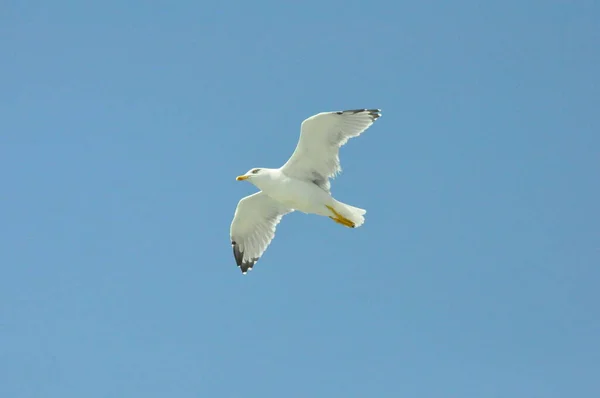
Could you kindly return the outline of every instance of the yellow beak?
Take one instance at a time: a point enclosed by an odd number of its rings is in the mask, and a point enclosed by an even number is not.
[[[240,176],[236,177],[237,182],[238,181],[242,181],[245,180],[249,178],[249,176],[245,175]]]

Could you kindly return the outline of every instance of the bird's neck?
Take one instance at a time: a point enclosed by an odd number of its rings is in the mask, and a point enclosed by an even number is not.
[[[260,189],[267,192],[275,187],[280,179],[280,171],[276,169],[272,169],[266,170],[263,169],[263,175],[262,175],[254,181],[254,184]]]

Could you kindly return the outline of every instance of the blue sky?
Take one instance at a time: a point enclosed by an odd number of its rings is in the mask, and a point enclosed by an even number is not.
[[[0,17],[0,179],[0,396],[5,397],[401,397],[590,397],[600,395],[600,324],[599,133],[600,7],[593,1],[415,2],[205,2],[79,1],[5,1]],[[229,226],[238,200],[256,190],[234,178],[252,167],[280,167],[294,150],[302,120],[320,111],[381,107],[384,115],[367,132],[341,149],[343,173],[332,185],[337,199],[368,210],[365,225],[353,231],[320,217],[294,213],[283,218],[273,242],[252,273],[243,276],[235,265],[229,241]]]

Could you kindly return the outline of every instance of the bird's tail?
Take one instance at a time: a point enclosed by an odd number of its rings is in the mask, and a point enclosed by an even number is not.
[[[336,200],[335,210],[339,213],[344,217],[348,219],[354,223],[356,228],[360,227],[365,221],[364,214],[366,214],[366,210],[356,207],[337,201]]]

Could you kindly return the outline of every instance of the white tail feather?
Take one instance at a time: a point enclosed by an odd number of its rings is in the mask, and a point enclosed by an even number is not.
[[[355,228],[359,227],[365,222],[364,214],[366,214],[366,210],[356,207],[337,201],[337,202],[335,207],[336,211],[346,218],[355,223]]]

